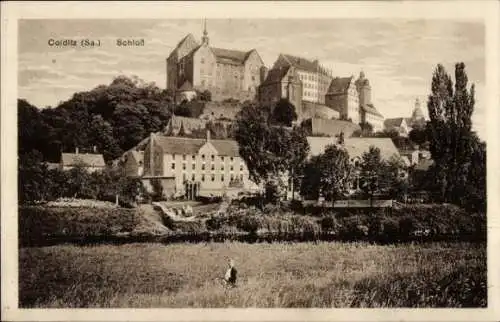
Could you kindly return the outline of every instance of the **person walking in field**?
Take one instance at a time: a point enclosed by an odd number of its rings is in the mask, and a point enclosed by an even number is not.
[[[234,265],[234,260],[232,259],[230,259],[229,263],[229,267],[226,272],[224,277],[224,281],[225,285],[231,287],[236,287],[237,271]]]

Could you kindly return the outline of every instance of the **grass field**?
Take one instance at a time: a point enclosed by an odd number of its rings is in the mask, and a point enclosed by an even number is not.
[[[462,244],[437,244],[387,246],[353,243],[247,244],[241,243],[207,244],[133,244],[117,246],[106,245],[86,247],[64,245],[38,248],[21,248],[19,265],[20,307],[247,307],[486,307],[486,251],[484,245]],[[238,286],[228,291],[215,280],[224,274],[228,257],[235,258],[238,274]]]

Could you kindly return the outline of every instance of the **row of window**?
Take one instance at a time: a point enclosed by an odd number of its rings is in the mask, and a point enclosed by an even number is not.
[[[176,166],[175,162],[171,164],[171,169],[174,170],[175,170]],[[187,169],[186,164],[182,164],[182,169],[185,170]],[[205,170],[205,164],[202,164],[201,166],[201,170]],[[211,166],[211,170],[215,170],[215,166],[213,163]],[[230,171],[234,171],[234,166],[231,165],[230,167]],[[196,166],[195,164],[192,164],[192,170],[195,170]],[[240,172],[244,171],[243,170],[243,165],[240,165]],[[224,165],[221,165],[220,170],[223,171],[224,171]]]
[[[203,183],[204,182],[206,178],[205,175],[206,174],[201,174],[200,179]],[[216,177],[213,173],[210,177],[210,178],[213,183],[216,179]],[[225,179],[224,175],[220,175],[220,181],[224,183]],[[235,180],[235,178],[238,178],[233,175],[231,175],[230,178],[230,182]],[[196,177],[195,174],[192,174],[191,179],[191,181],[195,181]],[[183,174],[183,181],[184,183],[187,179],[187,175],[185,174]],[[239,177],[239,180],[242,181],[243,181],[243,177],[242,173]]]
[[[188,159],[187,155],[182,154],[182,160],[185,161]],[[210,157],[211,161],[215,161],[215,155],[210,155]],[[226,157],[224,156],[220,156],[220,160],[223,162],[224,162]],[[202,153],[201,158],[204,162],[206,157],[204,154],[203,155]],[[172,159],[175,160],[177,156],[176,154],[172,154]],[[233,156],[229,157],[230,161],[231,162],[235,161]],[[196,159],[196,155],[191,155],[191,159],[194,160]]]

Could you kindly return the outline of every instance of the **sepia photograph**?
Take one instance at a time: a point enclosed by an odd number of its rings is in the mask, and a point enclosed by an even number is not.
[[[491,223],[486,211],[492,196],[499,194],[487,189],[489,147],[488,108],[493,109],[488,91],[487,58],[489,45],[486,19],[457,19],[404,15],[400,17],[314,17],[302,16],[266,17],[214,16],[201,10],[194,16],[82,18],[60,16],[49,18],[24,17],[15,20],[17,60],[8,62],[16,67],[17,90],[8,111],[16,120],[7,139],[2,131],[2,143],[17,140],[12,158],[16,186],[15,213],[6,213],[17,222],[16,241],[8,240],[17,251],[11,259],[17,263],[16,298],[19,309],[190,308],[396,309],[486,309],[492,307],[488,246]],[[2,168],[2,196],[6,188]]]

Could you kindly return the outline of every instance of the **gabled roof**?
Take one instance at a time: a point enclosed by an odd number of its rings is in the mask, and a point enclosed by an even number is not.
[[[207,143],[206,139],[199,139],[164,136],[156,136],[155,139],[156,143],[161,147],[164,153],[193,155],[197,154],[201,147]],[[235,157],[239,156],[239,148],[237,142],[233,140],[209,140],[208,142],[212,144],[220,156],[230,156]]]
[[[305,58],[291,55],[287,54],[282,54],[282,55],[288,63],[292,66],[297,68],[298,69],[310,72],[318,72],[319,66],[319,64],[317,60],[313,61],[311,61]]]
[[[353,78],[352,76],[350,77],[343,77],[341,78],[337,77],[333,79],[329,87],[327,94],[339,94],[344,93],[348,90]]]
[[[217,63],[243,65],[246,60],[250,54],[253,50],[247,51],[242,51],[227,49],[220,48],[210,47],[215,56],[216,56]]]
[[[270,70],[269,71],[267,76],[263,83],[261,85],[271,84],[281,82],[283,79],[287,74],[291,67],[292,66],[284,66],[282,67],[274,68]]]
[[[369,151],[371,145],[380,149],[382,159],[387,161],[388,160],[395,155],[400,156],[397,149],[390,138],[345,138],[343,147],[346,149],[351,159],[358,157],[361,158],[364,153]],[[307,140],[310,146],[310,155],[313,156],[323,153],[327,146],[333,144],[337,144],[337,138],[331,137],[307,137]]]
[[[378,116],[383,117],[383,115],[374,107],[375,106],[371,104],[367,104],[363,106],[362,105],[362,109],[367,113]]]
[[[364,138],[346,138],[344,142],[344,146],[348,151],[351,158],[358,157],[362,157],[363,153],[369,151],[370,145],[380,149],[382,159],[387,161],[395,155],[400,156],[398,151],[392,140],[389,138],[376,138],[366,137]]]
[[[182,46],[183,43],[187,41],[187,39],[191,39],[192,40],[196,43],[197,43],[194,37],[191,33],[188,33],[185,37],[180,40],[173,51],[170,54],[168,58],[172,57],[172,56],[178,52],[178,48]]]
[[[87,153],[83,154],[77,153],[79,154],[71,153],[62,153],[61,160],[63,166],[74,166],[80,164],[89,167],[105,167],[105,163],[102,154],[89,154]]]
[[[406,119],[402,117],[397,117],[399,118],[391,118],[385,119],[384,123],[384,127],[389,129],[402,126],[403,122],[406,122]]]

